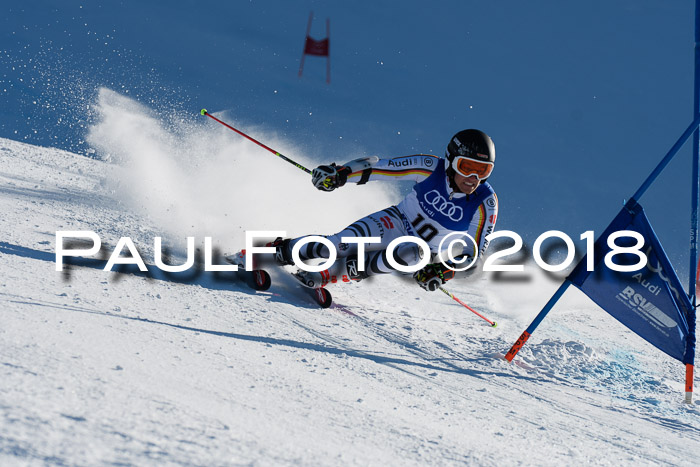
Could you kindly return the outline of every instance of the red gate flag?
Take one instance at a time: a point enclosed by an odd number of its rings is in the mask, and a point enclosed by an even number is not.
[[[327,32],[326,34],[326,38],[319,40],[314,39],[309,35],[313,18],[313,12],[311,12],[309,18],[305,39],[304,48],[300,62],[299,77],[301,77],[303,72],[304,63],[306,55],[319,56],[327,58],[327,77],[326,82],[330,84],[330,20],[327,18],[326,25]]]
[[[314,39],[307,35],[304,51],[304,55],[329,56],[329,40],[328,38],[318,41]]]

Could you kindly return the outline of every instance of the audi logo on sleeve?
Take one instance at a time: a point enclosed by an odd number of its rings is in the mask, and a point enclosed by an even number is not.
[[[424,201],[446,217],[455,222],[462,220],[464,214],[462,208],[447,200],[436,190],[431,190],[424,195]]]

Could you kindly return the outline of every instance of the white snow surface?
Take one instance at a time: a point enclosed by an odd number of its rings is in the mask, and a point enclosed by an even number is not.
[[[148,264],[153,265],[153,236],[162,235],[176,246],[190,226],[199,238],[207,231],[225,249],[240,246],[239,229],[284,228],[299,235],[305,226],[328,234],[366,213],[337,208],[324,217],[298,211],[326,212],[345,195],[310,193],[292,186],[263,186],[261,203],[244,170],[213,173],[205,158],[189,167],[194,185],[171,185],[178,155],[161,150],[163,143],[136,155],[137,140],[115,137],[113,142],[96,126],[91,136],[116,157],[102,162],[67,152],[0,139],[0,368],[0,465],[519,465],[696,465],[700,450],[699,404],[683,405],[683,366],[637,337],[578,292],[568,292],[535,333],[512,364],[501,359],[559,284],[531,270],[529,282],[499,282],[485,275],[448,282],[448,290],[500,324],[494,329],[443,294],[425,292],[408,280],[388,276],[358,283],[332,285],[335,306],[323,311],[284,273],[273,270],[273,287],[267,292],[254,292],[241,281],[204,274],[187,283],[105,271],[91,263],[61,273],[55,270],[55,235],[58,230],[94,230],[110,251],[120,237],[131,236]],[[219,130],[214,134],[192,136],[201,156],[220,146],[239,155],[250,147],[225,145]],[[205,180],[225,191],[217,206],[230,206],[228,213],[210,209],[217,198],[204,192]],[[185,212],[168,215],[164,199],[183,207],[182,198],[199,194]],[[383,208],[397,196],[368,186],[366,192]],[[158,135],[161,130],[145,117],[134,126]],[[119,111],[109,118],[109,105],[103,102],[104,121],[117,125]],[[182,229],[172,228],[183,215],[198,221]],[[271,209],[280,199],[297,207],[282,207],[276,219]],[[126,184],[137,172],[145,175],[139,188]],[[251,220],[278,219],[278,225],[251,225]],[[227,155],[214,151],[214,163]],[[228,175],[231,188],[220,186]]]

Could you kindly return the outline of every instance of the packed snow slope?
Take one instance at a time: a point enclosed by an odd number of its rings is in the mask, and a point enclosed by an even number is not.
[[[168,132],[139,107],[104,90],[103,121],[123,115],[158,142],[139,163],[115,151],[110,161],[93,160],[73,153],[0,139],[0,349],[0,465],[363,465],[520,464],[695,465],[700,449],[699,405],[683,405],[682,366],[646,344],[582,296],[568,293],[511,365],[500,359],[558,284],[530,269],[530,281],[498,282],[484,275],[450,281],[449,290],[500,324],[494,329],[442,294],[425,292],[412,283],[392,276],[332,287],[337,305],[322,311],[283,272],[273,271],[273,287],[267,292],[253,292],[239,278],[203,273],[184,281],[102,271],[105,255],[81,260],[67,272],[55,271],[56,230],[91,230],[99,234],[107,255],[122,235],[131,237],[152,269],[154,236],[161,234],[172,247],[174,260],[183,258],[183,232],[210,232],[223,250],[236,245],[238,230],[212,218],[205,203],[216,200],[204,191],[187,212],[173,211],[172,217],[192,216],[192,225],[167,225],[168,197],[181,207],[180,199],[228,176],[249,192],[225,192],[228,219],[235,223],[256,199],[255,180],[224,169],[217,175],[213,169],[227,157],[253,158],[250,147],[238,146],[219,130],[194,127],[190,135],[196,146],[227,147],[226,152],[187,166],[190,185],[180,185],[177,153],[164,157]],[[278,199],[260,199],[265,212],[282,197],[298,203],[306,196],[323,209],[329,202],[323,193],[290,192],[277,188]],[[369,184],[366,188],[382,204],[396,196]],[[305,227],[306,219],[296,221],[277,209],[290,230]],[[176,140],[172,149],[186,145],[187,140]]]
[[[357,218],[398,201],[411,184],[350,186],[329,194],[316,191],[304,173],[199,114],[202,107],[308,167],[368,155],[395,156],[427,151],[441,156],[450,135],[467,127],[483,128],[495,139],[499,165],[491,178],[501,201],[498,228],[516,230],[529,244],[546,229],[565,230],[575,241],[584,230],[601,231],[687,125],[692,111],[692,2],[591,1],[407,2],[344,1],[248,2],[26,0],[0,5],[0,139],[0,167],[0,465],[292,465],[541,464],[694,465],[700,452],[699,405],[683,405],[683,367],[631,333],[575,290],[568,291],[511,365],[500,359],[560,283],[528,264],[525,275],[474,275],[447,283],[454,294],[500,324],[493,329],[443,294],[423,292],[414,282],[391,276],[331,287],[337,305],[322,312],[284,271],[273,270],[273,288],[256,294],[235,275],[206,273],[166,277],[154,270],[153,238],[161,235],[175,265],[185,260],[185,237],[212,237],[218,253],[240,250],[249,230],[284,230],[289,235],[335,233]],[[687,274],[688,150],[670,165],[642,202],[681,277]],[[68,272],[55,271],[56,231],[92,230],[105,247],[95,258],[76,259]],[[311,9],[317,15],[310,35],[321,38],[325,17],[331,17],[332,84],[326,86],[324,59],[308,58],[303,78],[296,77],[306,23]],[[120,237],[131,237],[149,266],[149,274],[101,270]]]

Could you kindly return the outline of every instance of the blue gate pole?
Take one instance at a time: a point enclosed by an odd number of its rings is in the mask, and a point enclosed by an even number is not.
[[[511,348],[505,356],[506,361],[511,362],[515,356],[529,338],[530,336],[541,322],[572,283],[567,279],[566,279],[536,317]]]
[[[690,262],[689,285],[688,294],[691,299],[691,303],[695,306],[696,302],[697,251],[698,219],[698,207],[700,176],[699,162],[700,158],[700,133],[696,130],[694,134],[692,174],[691,216],[690,237]],[[700,9],[700,0],[696,0],[695,37],[695,42],[694,53],[695,57],[694,94],[694,119],[700,115]]]
[[[694,132],[697,137],[697,131],[700,124],[700,114],[698,114],[692,122],[641,186],[628,202],[627,205],[633,206],[648,189],[664,169],[670,162]],[[506,360],[511,361],[529,338],[532,333],[571,284],[567,278],[526,330],[522,333],[520,337],[505,356]],[[692,375],[692,365],[690,365],[686,373]],[[696,175],[694,187],[697,190],[698,177]],[[697,212],[697,195],[695,198],[695,212]],[[691,274],[694,274],[695,266],[691,266]],[[686,390],[688,385],[688,378],[686,378]],[[579,265],[585,259],[583,258],[579,261]],[[690,341],[688,341],[688,349],[690,349]],[[691,242],[694,240],[691,232]],[[686,398],[690,396],[687,395],[689,391],[686,391]],[[699,149],[696,143],[695,150]],[[697,223],[697,214],[694,221]],[[695,1],[700,5],[700,0]],[[693,162],[697,164],[697,159]],[[690,297],[694,300],[694,295]],[[692,332],[694,336],[694,326]],[[694,314],[695,309],[691,310]]]
[[[700,175],[700,131],[695,131],[694,136],[692,171],[691,217],[690,236],[690,256],[689,283],[688,295],[692,305],[690,312],[692,316],[688,317],[689,331],[694,339],[688,339],[685,358],[686,364],[685,403],[692,403],[694,363],[695,319],[697,300],[696,288],[697,280],[697,247],[698,225],[698,206]],[[695,45],[694,49],[695,61],[694,84],[694,117],[697,118],[700,114],[700,0],[696,0],[695,35]]]
[[[700,115],[696,115],[693,121],[684,132],[649,176],[632,197],[630,201],[638,201],[640,197],[644,194],[664,169],[694,132],[697,130],[700,123]]]
[[[695,43],[695,91],[694,118],[692,122],[627,203],[628,206],[634,206],[642,195],[646,192],[690,137],[694,135],[693,160],[692,211],[691,215],[690,248],[690,289],[688,295],[693,306],[691,310],[692,315],[689,319],[690,331],[693,337],[687,341],[686,356],[690,355],[690,359],[694,360],[696,294],[695,293],[695,283],[697,272],[698,199],[700,190],[700,135],[698,131],[700,124],[700,0],[696,0]],[[572,283],[567,278],[547,303],[527,329],[522,333],[520,337],[505,356],[506,360],[511,361],[529,338],[537,327]],[[693,364],[686,364],[686,401],[689,402],[692,398],[693,376]]]

